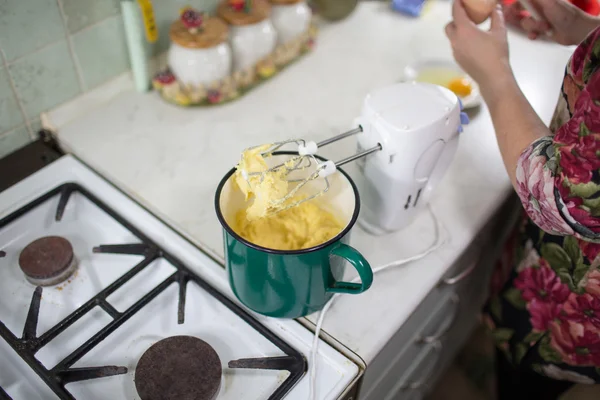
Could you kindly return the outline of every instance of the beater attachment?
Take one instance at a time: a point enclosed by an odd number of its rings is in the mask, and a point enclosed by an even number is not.
[[[296,145],[298,155],[292,156],[286,161],[269,168],[265,167],[259,170],[251,171],[244,169],[238,169],[250,188],[256,187],[263,183],[265,179],[275,179],[285,181],[287,192],[280,197],[267,200],[267,213],[281,212],[288,209],[327,193],[330,188],[329,176],[337,171],[338,167],[382,149],[380,144],[372,148],[348,157],[337,162],[319,160],[315,156],[319,148],[348,137],[362,132],[362,128],[358,127],[318,143],[301,139],[292,139],[275,143],[271,145],[260,145],[247,148],[242,154],[242,159],[239,165],[244,165],[244,155],[260,149],[259,155],[262,163],[275,152],[292,143]],[[299,191],[308,184],[320,179],[321,188],[308,195],[300,195]]]

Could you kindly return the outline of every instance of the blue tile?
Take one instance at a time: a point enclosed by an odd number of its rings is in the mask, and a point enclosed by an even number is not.
[[[57,0],[0,0],[0,43],[9,62],[46,45],[57,41],[65,36],[65,31]]]
[[[61,0],[66,20],[67,28],[71,34],[93,24],[120,13],[120,0]]]
[[[33,118],[38,117],[40,113],[73,98],[81,92],[73,63],[65,40],[57,43],[22,58],[8,67],[16,88],[17,94],[23,105],[27,118]]]
[[[38,137],[38,133],[42,128],[41,118],[36,118],[28,121],[31,129],[31,134],[34,138]]]
[[[24,123],[24,118],[18,105],[17,100],[10,85],[9,78],[7,71],[0,67],[0,132],[4,132],[12,129]]]
[[[0,134],[0,158],[5,156],[31,142],[31,140],[26,126],[24,125],[20,127],[8,132]]]
[[[107,20],[90,28],[73,35],[74,51],[78,59],[87,88],[92,88],[124,72],[129,69],[129,58],[125,38],[123,22],[121,16],[116,16]]]

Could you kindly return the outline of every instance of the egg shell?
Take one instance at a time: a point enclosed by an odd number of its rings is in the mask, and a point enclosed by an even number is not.
[[[468,16],[475,24],[480,24],[484,22],[491,14],[496,6],[496,0],[453,0],[456,1],[462,1],[463,5]]]

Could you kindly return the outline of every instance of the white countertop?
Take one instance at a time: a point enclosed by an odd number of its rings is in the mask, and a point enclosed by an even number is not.
[[[450,3],[444,0],[433,0],[432,8],[422,18],[414,19],[392,13],[383,3],[362,3],[351,17],[339,23],[323,25],[315,51],[270,81],[235,102],[220,107],[183,109],[164,103],[156,93],[141,94],[134,91],[128,77],[123,77],[52,112],[49,116],[63,145],[218,258],[223,254],[221,229],[214,211],[213,200],[216,187],[221,178],[237,161],[242,150],[248,146],[293,137],[300,137],[318,140],[349,129],[360,108],[364,97],[371,89],[398,81],[405,65],[421,55],[448,57],[450,53],[442,28],[450,18]],[[326,331],[369,363],[398,329],[509,195],[511,188],[502,163],[487,109],[483,108],[464,131],[455,160],[432,200],[432,208],[447,230],[449,243],[420,261],[375,277],[373,287],[363,295],[341,297],[331,308],[323,325]],[[558,96],[561,78],[571,50],[547,43],[534,43],[516,34],[510,34],[512,64],[524,92],[545,121],[550,121]],[[424,212],[406,231],[375,239],[357,227],[353,230],[352,244],[365,255],[373,267],[413,255],[429,247],[433,239],[434,223]],[[336,159],[354,151],[354,141],[349,138],[345,143],[325,148],[324,155]]]

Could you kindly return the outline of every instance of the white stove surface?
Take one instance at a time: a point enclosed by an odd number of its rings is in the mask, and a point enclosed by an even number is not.
[[[290,374],[284,371],[229,369],[226,364],[234,359],[285,356],[284,352],[194,281],[187,283],[185,306],[185,323],[178,324],[179,286],[174,282],[72,365],[72,368],[97,367],[110,365],[128,368],[127,374],[69,383],[65,387],[75,399],[139,399],[133,379],[137,362],[149,346],[164,338],[179,335],[196,336],[210,344],[219,355],[223,368],[223,377],[218,399],[266,399]],[[77,271],[68,281],[43,289],[37,327],[37,338],[41,338],[62,320],[143,260],[141,255],[93,253],[92,248],[101,245],[141,243],[141,239],[84,196],[76,192],[71,195],[61,221],[54,221],[59,199],[56,195],[0,229],[0,247],[7,255],[0,259],[0,321],[19,339],[22,335],[35,287],[26,280],[18,264],[19,254],[26,245],[43,236],[58,235],[70,240],[79,263]],[[220,292],[238,304],[229,288],[223,268],[140,206],[72,156],[65,156],[0,194],[0,219],[64,183],[73,182],[83,187]],[[94,305],[83,317],[50,341],[36,353],[36,358],[47,370],[52,368],[114,320],[100,305]],[[15,400],[30,400],[59,398],[4,340],[0,338],[0,386]],[[323,341],[319,346],[317,387],[319,399],[337,399],[358,374],[358,367]],[[177,271],[176,267],[164,258],[157,258],[125,284],[107,297],[107,301],[121,314]],[[252,314],[267,328],[309,359],[312,334],[296,321],[274,319]],[[308,372],[284,399],[307,399],[309,391]]]

